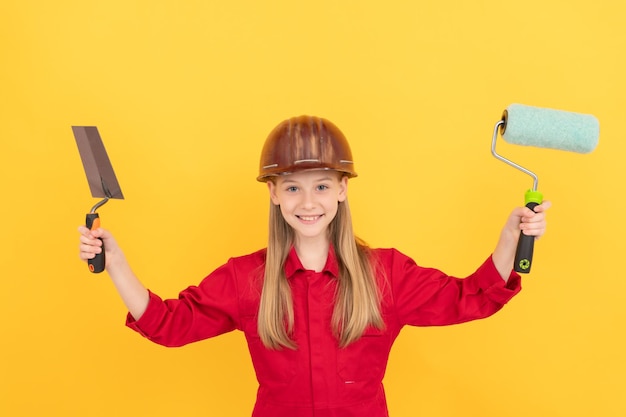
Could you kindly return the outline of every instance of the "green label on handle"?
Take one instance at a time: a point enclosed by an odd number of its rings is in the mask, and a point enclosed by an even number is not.
[[[523,259],[519,261],[519,266],[521,270],[527,270],[530,266],[530,261],[527,259]]]

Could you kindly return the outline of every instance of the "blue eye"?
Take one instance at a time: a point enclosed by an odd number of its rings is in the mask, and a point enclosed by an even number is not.
[[[291,186],[286,189],[287,192],[295,192],[299,189],[298,188],[294,186]]]
[[[318,185],[317,188],[318,191],[323,191],[329,188],[327,185],[321,184],[322,185]]]

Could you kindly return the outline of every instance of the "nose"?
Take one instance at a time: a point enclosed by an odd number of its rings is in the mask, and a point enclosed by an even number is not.
[[[303,193],[302,198],[302,206],[304,209],[309,210],[313,209],[315,205],[315,201],[314,194],[312,191],[307,191]]]

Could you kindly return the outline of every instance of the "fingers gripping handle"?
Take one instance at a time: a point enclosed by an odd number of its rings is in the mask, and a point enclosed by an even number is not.
[[[514,264],[514,270],[519,273],[529,273],[531,269],[534,249],[535,237],[526,235],[522,232],[519,237]],[[527,207],[532,210],[542,202],[542,194],[533,190],[529,190],[526,194],[525,198]]]
[[[104,243],[101,247],[102,251],[93,258],[88,260],[88,264],[89,270],[93,273],[99,273],[103,271],[105,266],[105,256]],[[90,230],[94,230],[100,227],[100,221],[98,213],[90,213],[86,215],[86,227],[90,229]]]

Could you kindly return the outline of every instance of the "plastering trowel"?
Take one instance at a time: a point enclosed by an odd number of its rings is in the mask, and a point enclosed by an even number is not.
[[[100,219],[96,210],[107,202],[110,198],[119,199],[124,199],[123,195],[97,128],[94,126],[72,126],[72,128],[87,178],[91,193],[94,198],[103,198],[99,202],[94,205],[86,216],[86,225],[89,229],[93,230],[100,227]],[[103,244],[101,253],[97,254],[95,258],[89,260],[88,263],[89,270],[94,273],[98,273],[103,271],[105,267],[105,253]]]

